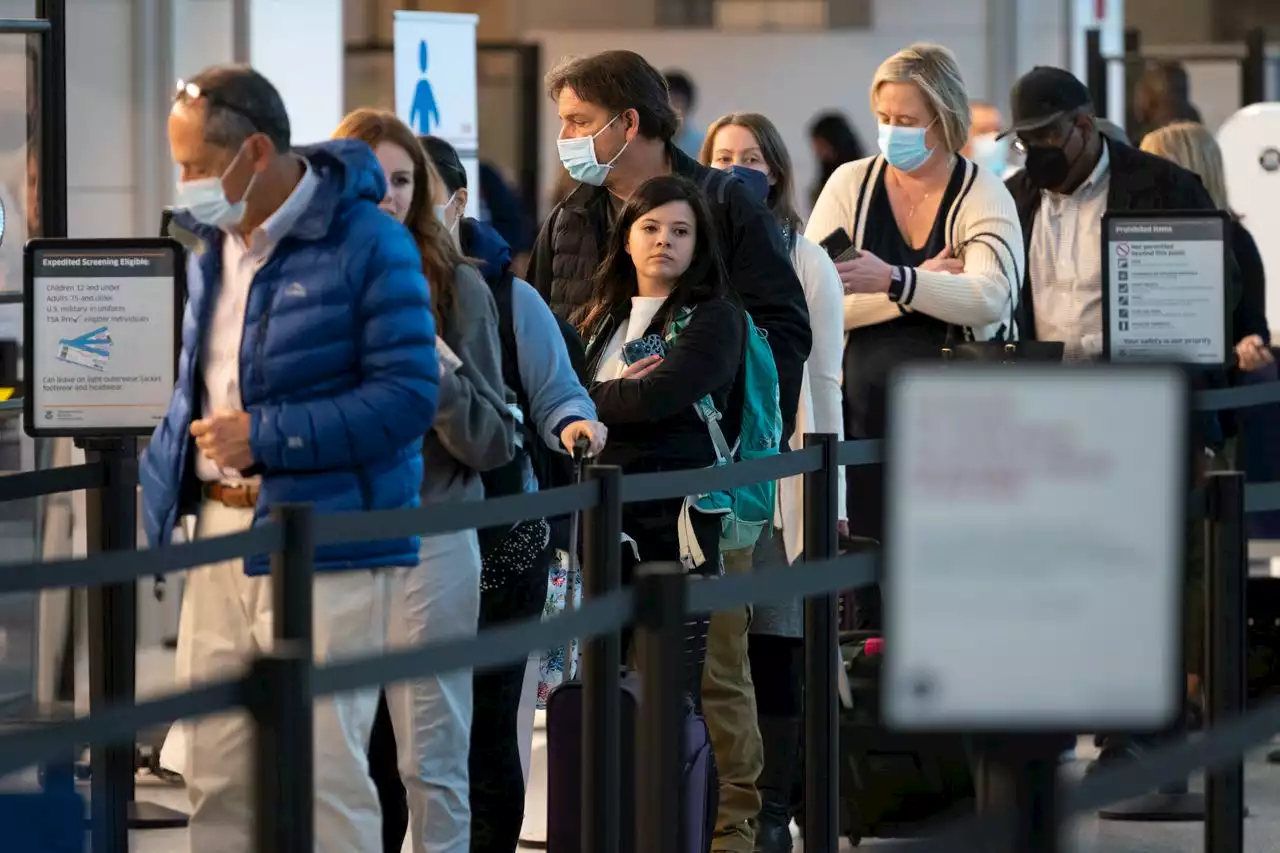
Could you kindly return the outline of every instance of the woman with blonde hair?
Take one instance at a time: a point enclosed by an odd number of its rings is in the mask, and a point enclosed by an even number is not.
[[[791,849],[791,794],[798,770],[801,710],[803,614],[798,600],[782,606],[756,606],[748,613],[713,613],[710,630],[708,665],[704,677],[704,708],[716,751],[721,787],[721,811],[733,805],[736,785],[759,792],[759,813],[756,822],[756,850],[762,853],[783,853]],[[812,333],[812,349],[805,364],[792,449],[800,449],[805,432],[830,433],[843,438],[844,429],[841,399],[841,366],[843,346],[842,289],[836,267],[823,249],[800,233],[804,225],[794,206],[792,161],[780,134],[768,117],[753,113],[732,113],[711,123],[700,151],[699,161],[712,168],[734,171],[776,216],[806,298]],[[739,713],[733,731],[717,732],[709,706],[714,700],[714,660],[722,631],[734,631],[733,642],[742,642],[750,634],[748,652],[763,760],[747,768],[755,754]],[[760,538],[752,558],[756,568],[795,561],[802,547],[802,478],[796,476],[779,487],[778,535]],[[844,505],[844,484],[841,480],[839,528],[847,536]]]
[[[514,420],[505,400],[495,306],[489,288],[477,270],[464,258],[437,210],[444,186],[413,132],[391,112],[364,108],[347,115],[333,137],[360,139],[371,146],[387,180],[382,209],[407,227],[417,244],[431,291],[441,351],[440,403],[435,423],[423,442],[424,475],[421,491],[422,503],[484,499],[480,472],[506,464],[514,457]],[[470,823],[468,758],[473,698],[471,670],[458,670],[389,686],[371,735],[370,766],[384,808],[384,850],[400,851],[408,822],[412,853],[469,853]],[[422,538],[419,565],[395,574],[388,625],[388,645],[403,647],[476,634],[478,621],[481,560],[476,531],[470,530]]]
[[[1241,297],[1232,317],[1237,367],[1243,371],[1255,371],[1273,362],[1266,311],[1266,279],[1262,260],[1255,241],[1239,217],[1233,214],[1230,237],[1232,250],[1240,267],[1242,287]],[[1207,191],[1219,209],[1231,211],[1226,189],[1222,154],[1216,139],[1204,125],[1194,122],[1178,122],[1165,126],[1146,135],[1141,142],[1141,150],[1164,158],[1198,175]]]
[[[836,266],[844,287],[844,327],[848,335],[844,358],[845,429],[847,438],[884,438],[886,381],[892,369],[905,361],[940,358],[943,349],[968,340],[1015,340],[1016,293],[1025,272],[1025,243],[1015,204],[1000,177],[958,155],[970,136],[969,98],[954,54],[937,44],[915,44],[888,58],[875,74],[870,91],[871,108],[878,121],[880,155],[843,165],[834,173],[818,199],[804,234],[819,243],[843,230],[857,252]],[[881,540],[883,523],[881,469],[853,466],[846,468],[849,522],[852,534]],[[858,621],[870,628],[879,622],[877,596],[858,594]]]

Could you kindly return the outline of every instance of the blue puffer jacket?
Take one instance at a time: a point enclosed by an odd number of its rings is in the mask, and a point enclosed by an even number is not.
[[[321,180],[312,202],[254,279],[247,302],[239,361],[242,403],[252,419],[251,446],[263,479],[254,522],[264,520],[273,504],[312,502],[320,513],[417,507],[422,474],[421,440],[432,424],[437,404],[438,364],[430,302],[419,254],[407,230],[378,208],[386,181],[371,150],[362,142],[342,140],[300,150]],[[199,498],[189,424],[201,415],[200,361],[221,275],[223,233],[180,214],[173,221],[204,243],[190,264],[178,381],[165,421],[156,429],[141,467],[146,535],[152,544],[168,542],[180,514],[196,510]],[[318,570],[413,565],[418,563],[418,540],[400,539],[321,547],[315,556]],[[270,560],[264,556],[245,560],[248,574],[265,574]]]

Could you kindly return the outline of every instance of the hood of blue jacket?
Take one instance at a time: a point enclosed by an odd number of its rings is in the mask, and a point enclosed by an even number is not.
[[[339,139],[308,146],[295,148],[294,152],[305,159],[321,181],[313,200],[291,231],[292,236],[316,241],[325,235],[338,211],[358,198],[380,203],[386,193],[386,179],[372,149],[361,140]],[[177,210],[173,218],[174,224],[202,238],[214,237],[219,229],[197,222],[186,210]]]
[[[480,272],[486,279],[498,274],[511,262],[511,248],[503,237],[489,225],[471,218],[465,218],[460,225],[459,236],[462,251],[464,255],[480,262]]]

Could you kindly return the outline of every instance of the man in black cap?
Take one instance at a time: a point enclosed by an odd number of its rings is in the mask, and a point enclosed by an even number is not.
[[[1012,126],[1016,147],[1025,153],[1025,168],[1006,181],[1018,209],[1026,243],[1027,271],[1020,300],[1018,327],[1022,338],[1063,341],[1068,361],[1088,361],[1102,357],[1102,216],[1108,211],[1214,210],[1216,206],[1196,174],[1109,137],[1101,131],[1087,88],[1067,70],[1039,66],[1022,77],[1011,90]],[[1191,525],[1187,558],[1186,658],[1189,694],[1194,694],[1203,668],[1202,525]],[[1197,471],[1208,467],[1223,442],[1220,424],[1212,413],[1201,413],[1194,424]],[[1150,738],[1112,735],[1099,739],[1102,762],[1135,756]],[[1227,316],[1239,301],[1240,287],[1238,269],[1228,247]],[[1200,388],[1225,384],[1225,373],[1204,371],[1194,377]]]
[[[1087,88],[1067,70],[1039,66],[1022,77],[1013,88],[1011,99],[1013,144],[1026,155],[1024,168],[1006,181],[1023,224],[1028,269],[1020,302],[1018,327],[1023,338],[1063,341],[1068,361],[1093,360],[1102,353],[1102,216],[1108,211],[1212,210],[1216,206],[1196,175],[1170,162],[1109,139],[1101,129]],[[1229,280],[1228,311],[1238,302],[1238,280]]]

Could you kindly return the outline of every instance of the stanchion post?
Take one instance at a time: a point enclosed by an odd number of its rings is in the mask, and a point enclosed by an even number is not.
[[[804,721],[805,752],[805,850],[833,853],[838,847],[840,835],[838,799],[839,766],[837,692],[839,657],[838,653],[837,592],[809,597],[805,604],[804,627],[805,649],[804,675],[805,679]],[[823,459],[822,469],[804,474],[804,557],[807,562],[828,559],[837,555],[838,483],[838,444],[833,434],[806,434],[804,448],[821,447]]]
[[[91,711],[101,710],[104,704],[128,704],[134,701],[136,676],[137,592],[134,581],[91,587],[88,591],[88,643]],[[104,487],[86,491],[86,534],[88,554],[137,549],[137,493],[138,475],[136,438],[127,437],[81,438],[77,443],[85,450],[86,462],[102,464],[105,469]],[[121,742],[91,744],[91,849],[105,853],[126,853],[129,848],[128,836],[130,804],[134,797],[135,745],[132,738]]]
[[[1091,28],[1086,31],[1086,59],[1085,63],[1086,75],[1086,84],[1094,104],[1096,115],[1104,117],[1108,116],[1108,61],[1102,51],[1101,31],[1097,28]]]
[[[684,680],[675,674],[683,672],[686,607],[686,575],[679,563],[653,563],[639,565],[634,582],[637,620],[635,641],[642,682],[643,713],[638,714],[636,740],[636,788],[635,851],[678,851],[684,843],[681,819],[681,780],[685,750],[684,714]]]
[[[573,808],[581,809],[582,849],[589,851],[618,851],[621,845],[621,779],[618,770],[621,765],[621,634],[615,630],[588,641],[582,649],[581,671],[583,684],[582,767],[582,801]],[[621,469],[616,466],[591,466],[586,471],[586,480],[599,485],[599,502],[584,513],[582,574],[584,599],[601,597],[621,587],[621,546],[622,536]]]
[[[282,549],[272,556],[273,650],[256,660],[251,670],[249,706],[256,723],[255,808],[256,850],[260,853],[311,853],[314,849],[313,801],[314,797],[314,742],[311,685],[313,626],[314,510],[308,505],[289,505],[273,509],[273,519],[282,529]]]
[[[1206,545],[1206,713],[1207,726],[1220,726],[1243,713],[1246,693],[1246,618],[1247,550],[1244,510],[1244,474],[1237,471],[1211,473],[1207,479],[1208,515]],[[1244,766],[1242,758],[1206,775],[1205,853],[1244,853]]]
[[[1246,54],[1242,60],[1240,77],[1241,95],[1241,108],[1265,101],[1267,96],[1267,72],[1268,68],[1266,31],[1262,28],[1253,28],[1246,35],[1245,40]]]

